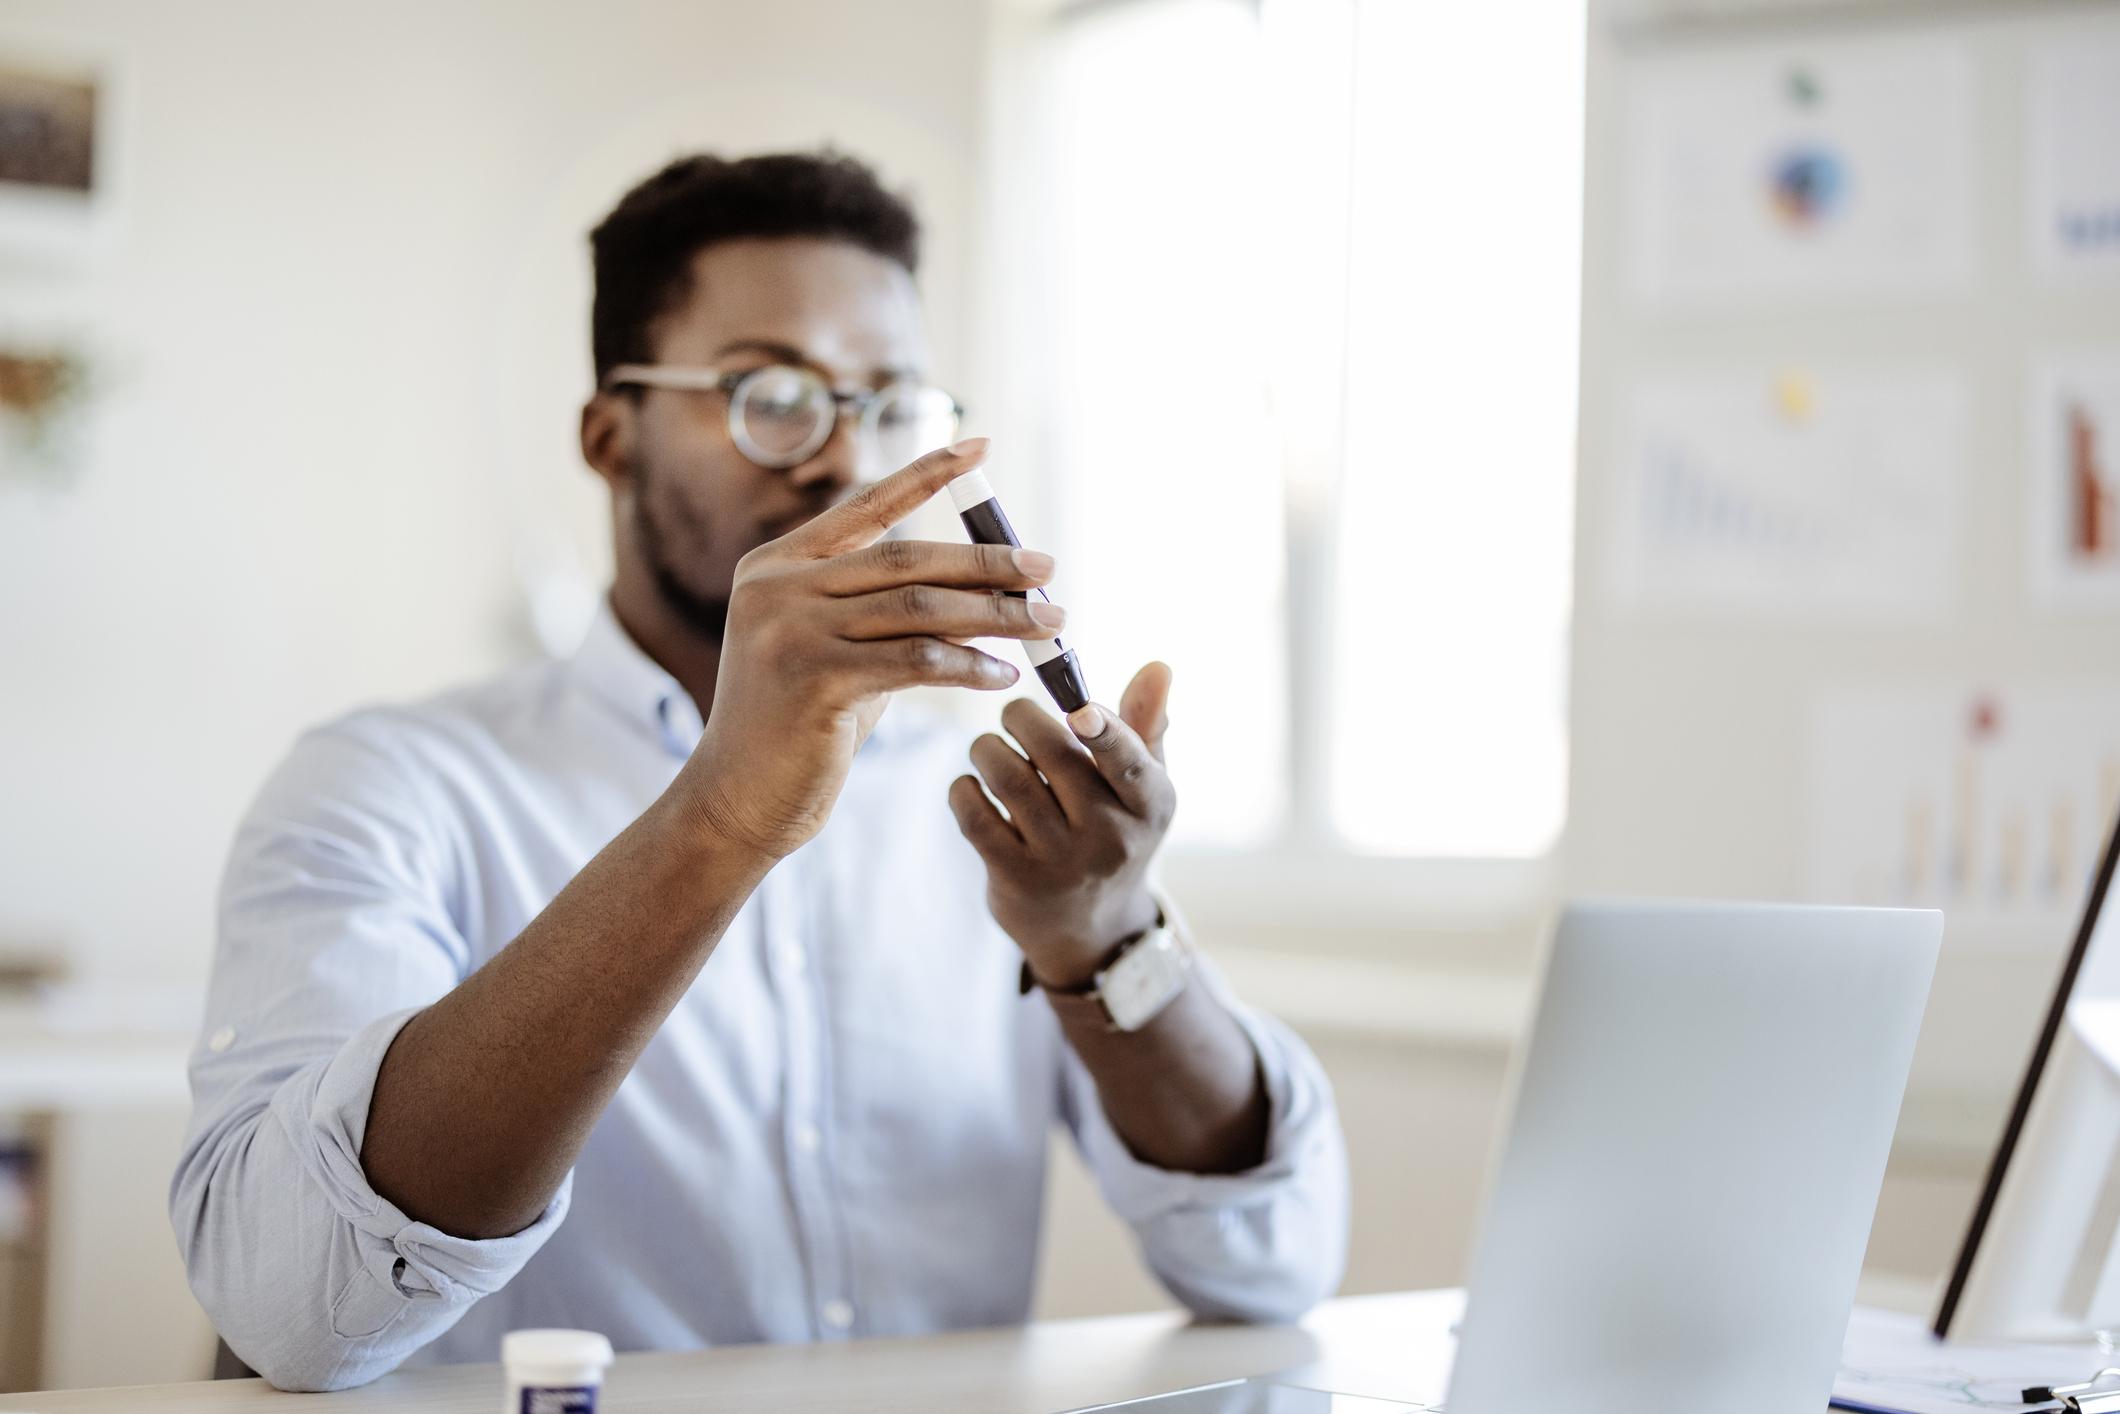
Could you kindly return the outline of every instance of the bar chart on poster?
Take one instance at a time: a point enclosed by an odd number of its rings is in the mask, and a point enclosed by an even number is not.
[[[2120,607],[2120,347],[2100,356],[2051,357],[2036,372],[2032,392],[2033,432],[2031,544],[2027,547],[2033,593],[2042,603],[2060,608]]]
[[[1951,916],[1953,932],[1978,931],[1983,941],[2051,944],[2078,910],[2120,803],[2120,687],[2054,687],[2001,691],[1962,685],[1832,689],[1817,697],[1811,713],[1809,892],[1836,902],[1941,907]]]
[[[1644,376],[1632,391],[1618,455],[1611,577],[1618,601],[1638,607],[1775,617],[1809,613],[1900,619],[1937,615],[1949,606],[1954,581],[1964,393],[1957,377],[1917,364],[1886,367],[1815,367],[1795,361],[1740,370]]]

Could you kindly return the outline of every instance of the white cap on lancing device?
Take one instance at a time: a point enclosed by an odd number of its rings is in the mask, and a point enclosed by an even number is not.
[[[952,502],[973,543],[1022,547],[983,470],[972,470],[947,483]],[[1070,713],[1089,703],[1089,694],[1077,656],[1056,637],[1049,640],[1023,640],[1023,649],[1045,687],[1064,712]],[[1029,591],[1050,602],[1043,588]],[[1006,591],[1017,597],[1028,597],[1024,591]]]

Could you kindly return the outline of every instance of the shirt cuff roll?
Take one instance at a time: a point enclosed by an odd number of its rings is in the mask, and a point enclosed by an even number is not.
[[[1234,1174],[1200,1174],[1159,1168],[1136,1157],[1108,1121],[1092,1080],[1072,1055],[1067,1060],[1080,1079],[1079,1146],[1114,1213],[1129,1223],[1147,1223],[1175,1212],[1241,1208],[1273,1200],[1308,1173],[1333,1162],[1337,1128],[1329,1087],[1308,1050],[1278,1021],[1235,1004],[1217,973],[1202,958],[1197,964],[1192,985],[1207,985],[1224,1004],[1252,1043],[1267,1096],[1269,1117],[1264,1158],[1256,1167]]]
[[[516,1233],[488,1240],[459,1237],[412,1218],[372,1189],[359,1158],[377,1076],[384,1058],[400,1029],[423,1008],[413,1007],[378,1018],[352,1035],[329,1061],[281,1088],[272,1101],[275,1118],[285,1129],[307,1177],[354,1232],[360,1264],[375,1281],[362,1284],[371,1292],[394,1294],[404,1302],[428,1300],[465,1305],[500,1288],[527,1262],[563,1221],[571,1198],[571,1170],[536,1221]]]

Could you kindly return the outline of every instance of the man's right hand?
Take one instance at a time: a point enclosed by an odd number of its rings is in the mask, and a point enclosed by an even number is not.
[[[1042,553],[994,546],[883,539],[888,530],[985,458],[985,438],[936,450],[742,558],[736,569],[714,697],[702,739],[673,786],[672,798],[713,842],[774,861],[813,838],[828,817],[858,749],[896,689],[925,684],[999,690],[1017,681],[1018,669],[961,642],[976,637],[1051,639],[1065,616],[1056,606],[990,591],[1031,589],[1050,580],[1054,562]]]

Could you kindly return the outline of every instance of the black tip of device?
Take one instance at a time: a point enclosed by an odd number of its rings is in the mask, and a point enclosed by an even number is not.
[[[1071,713],[1088,704],[1091,699],[1075,653],[1069,650],[1057,658],[1036,667],[1038,675],[1049,693],[1064,712]]]

